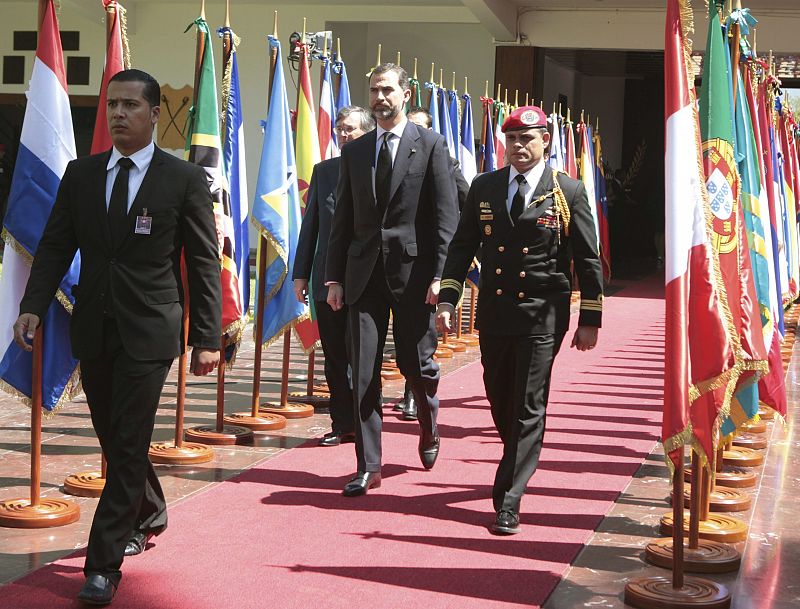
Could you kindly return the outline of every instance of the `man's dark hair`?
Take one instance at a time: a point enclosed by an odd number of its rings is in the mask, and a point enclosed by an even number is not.
[[[140,82],[144,83],[143,96],[151,107],[160,106],[161,100],[161,96],[159,83],[149,74],[141,70],[135,69],[127,69],[119,72],[112,77],[109,82]]]
[[[399,86],[402,90],[406,90],[410,88],[410,84],[408,75],[405,69],[398,65],[391,63],[383,63],[375,67],[371,72],[370,77],[374,75],[381,75],[388,72],[393,72],[397,74]]]
[[[432,126],[432,117],[429,111],[422,107],[418,106],[412,106],[406,114],[408,118],[413,115],[424,115],[426,126],[429,130]]]

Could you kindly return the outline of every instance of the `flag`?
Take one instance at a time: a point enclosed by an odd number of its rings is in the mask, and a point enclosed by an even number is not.
[[[506,114],[506,106],[500,101],[495,102],[496,113],[496,117],[494,139],[495,163],[497,169],[503,168],[506,164],[505,156],[506,150],[506,145],[505,135],[502,131],[502,127]]]
[[[32,381],[32,354],[21,349],[13,342],[12,325],[18,316],[20,303],[30,274],[30,267],[56,197],[60,182],[67,165],[76,156],[65,69],[57,19],[52,1],[47,1],[45,7],[27,98],[27,102],[4,224],[3,237],[6,244],[0,281],[0,387],[30,405]],[[63,280],[43,320],[43,408],[52,413],[80,391],[78,363],[71,355],[69,327],[73,303],[72,286],[78,282],[80,256],[76,257]]]
[[[230,28],[222,28],[217,32],[222,36],[229,32],[231,40],[231,51],[227,64],[223,69],[222,105],[224,109],[223,120],[222,149],[223,168],[230,186],[230,205],[233,240],[225,243],[226,248],[229,244],[233,247],[230,257],[223,250],[223,264],[231,259],[235,265],[239,289],[242,315],[246,319],[250,308],[249,219],[249,200],[247,190],[244,126],[237,56],[237,48],[240,41]]]
[[[321,160],[326,160],[333,157],[339,156],[339,149],[337,143],[335,131],[336,114],[331,77],[331,59],[327,57],[322,57],[322,74],[320,96],[318,126],[319,147]]]
[[[565,157],[564,166],[564,171],[571,177],[575,179],[579,179],[577,165],[575,142],[574,135],[571,122],[568,121],[564,123],[565,137],[563,141],[565,142],[564,146],[565,148],[564,153]]]
[[[407,112],[412,107],[422,107],[421,94],[422,85],[418,79],[413,77],[409,79],[409,85],[411,92],[411,96],[409,100],[406,105]]]
[[[793,146],[789,139],[787,129],[787,116],[779,95],[775,102],[778,112],[777,128],[780,141],[782,177],[781,185],[783,193],[786,232],[787,254],[789,276],[788,280],[790,301],[796,300],[799,294],[800,286],[800,246],[798,246],[796,196],[794,183],[795,173],[792,150]]]
[[[461,146],[459,105],[458,96],[456,90],[448,90],[447,93],[449,100],[449,106],[448,111],[450,122],[450,130],[452,134],[453,148],[452,157],[461,161]]]
[[[730,417],[737,422],[756,416],[758,408],[757,380],[761,373],[766,372],[767,366],[749,251],[740,196],[739,180],[734,145],[734,121],[730,56],[723,39],[722,28],[716,6],[711,1],[706,55],[703,66],[703,84],[699,106],[704,170],[712,215],[712,242],[719,256],[719,264],[732,322],[728,327],[730,340],[736,359],[737,374],[730,380],[735,394],[730,406]],[[729,415],[726,403],[720,414],[725,418]]]
[[[186,144],[184,153],[186,160],[202,167],[205,171],[211,193],[221,257],[222,317],[222,326],[227,345],[230,349],[225,358],[232,363],[239,345],[244,324],[241,294],[236,264],[234,258],[234,225],[231,209],[230,191],[227,178],[223,168],[215,69],[209,27],[206,21],[201,17],[192,22],[197,28],[197,35],[202,41],[202,54],[197,61],[195,82],[194,103],[189,112]]]
[[[477,167],[475,149],[474,129],[471,102],[471,97],[466,93],[461,97],[464,101],[464,108],[461,119],[460,160],[462,174],[468,183],[471,183],[477,173]]]
[[[108,150],[112,147],[112,142],[108,128],[106,111],[107,101],[106,94],[109,81],[117,73],[123,70],[130,65],[130,58],[126,57],[127,43],[123,38],[121,21],[124,17],[124,9],[114,0],[103,0],[107,19],[111,20],[111,27],[107,42],[105,62],[99,95],[96,118],[91,148],[91,154],[96,154]]]
[[[343,108],[351,105],[351,101],[350,92],[345,63],[339,58],[333,64],[334,71],[339,77],[339,85],[335,103],[336,111],[333,117]]]
[[[551,138],[548,157],[547,161],[549,166],[554,169],[560,171],[564,171],[563,154],[563,149],[561,135],[561,120],[557,113],[553,112],[548,120],[551,127]]]
[[[290,113],[285,85],[280,43],[275,37],[268,36],[269,43],[277,52],[267,118],[264,124],[264,137],[252,213],[252,222],[267,243],[266,259],[267,263],[265,275],[257,278],[257,293],[265,292],[262,336],[255,338],[256,343],[266,347],[298,322],[308,317],[307,306],[296,299],[291,281],[286,281],[288,270],[293,267],[300,227],[301,213]]]
[[[591,136],[589,132],[589,127],[582,121],[577,125],[576,130],[580,139],[580,154],[578,158],[578,174],[585,187],[591,213],[595,228],[596,244],[599,249],[600,234],[595,186],[594,160],[591,148]]]
[[[481,263],[477,258],[473,258],[473,260],[470,266],[466,276],[466,283],[470,284],[473,289],[478,289],[480,278]]]
[[[668,465],[677,466],[683,458],[683,447],[687,442],[692,444],[701,456],[711,456],[713,449],[712,433],[720,396],[711,388],[725,380],[723,376],[733,363],[715,276],[714,252],[711,246],[706,220],[708,200],[701,169],[699,133],[694,94],[686,61],[690,51],[688,37],[692,26],[683,20],[691,17],[690,0],[668,0],[665,33],[665,208],[666,224],[665,296],[666,302],[665,377],[662,437]]]
[[[483,108],[483,122],[485,127],[483,134],[483,140],[480,145],[483,162],[482,171],[487,172],[496,170],[496,166],[494,142],[494,133],[492,117],[493,100],[482,98]]]
[[[604,278],[608,281],[611,277],[611,262],[608,214],[607,185],[603,167],[602,144],[599,131],[595,131],[592,137],[595,177],[595,191],[597,203],[597,214],[599,226],[599,250],[603,271]]]
[[[449,91],[443,88],[439,88],[438,92],[439,108],[439,132],[445,139],[451,158],[457,158],[457,143],[460,141],[456,135],[455,139],[452,129],[452,124],[449,105]]]
[[[434,83],[425,82],[425,86],[431,91],[429,106],[429,113],[431,116],[431,129],[438,134],[442,132],[440,123],[439,104],[438,100],[439,96],[438,92],[440,88]]]

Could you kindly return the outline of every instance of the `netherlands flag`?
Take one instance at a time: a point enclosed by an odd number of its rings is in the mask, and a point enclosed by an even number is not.
[[[61,43],[53,4],[51,0],[46,3],[29,89],[20,143],[4,225],[5,248],[0,289],[0,385],[7,391],[30,403],[31,392],[32,354],[19,349],[13,341],[12,326],[19,313],[19,304],[29,277],[31,264],[56,197],[61,178],[68,163],[76,157],[72,123]],[[79,260],[77,255],[44,318],[43,389],[43,407],[51,412],[79,391],[78,361],[72,358],[69,335],[70,316],[74,300],[71,291],[78,278]]]
[[[477,173],[477,166],[475,150],[475,143],[473,117],[472,113],[471,98],[466,92],[462,97],[464,101],[464,109],[462,113],[461,122],[460,154],[461,168],[462,173],[467,182],[471,183]]]

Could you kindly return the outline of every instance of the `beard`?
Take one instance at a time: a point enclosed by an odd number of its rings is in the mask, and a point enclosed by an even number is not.
[[[398,115],[400,111],[400,107],[386,106],[373,106],[372,109],[374,115],[376,119],[383,120],[389,120],[394,118]]]

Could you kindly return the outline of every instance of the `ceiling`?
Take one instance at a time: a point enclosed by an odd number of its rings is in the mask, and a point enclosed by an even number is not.
[[[663,77],[664,64],[663,51],[625,51],[609,50],[565,49],[547,48],[546,56],[562,65],[575,70],[585,75],[598,76],[609,76],[630,78]]]

